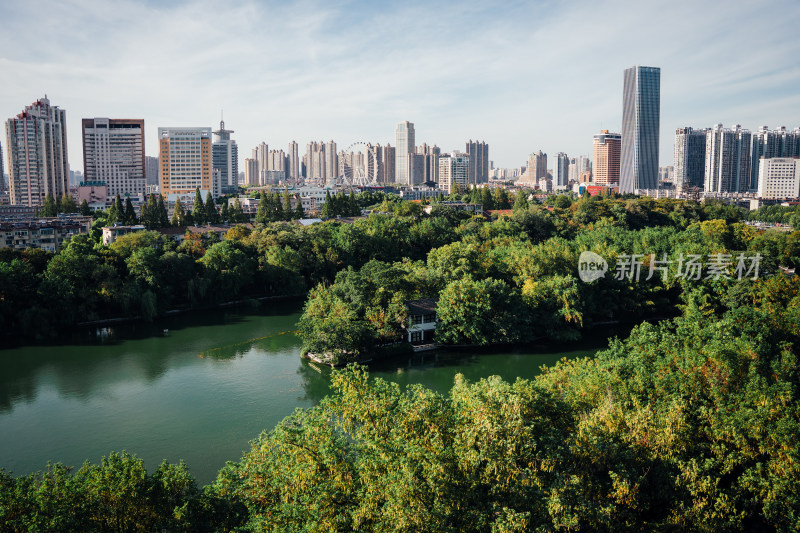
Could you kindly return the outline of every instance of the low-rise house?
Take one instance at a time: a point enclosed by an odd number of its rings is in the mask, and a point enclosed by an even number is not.
[[[436,310],[437,300],[429,298],[407,301],[406,306],[408,311],[407,334],[407,341],[412,344],[428,344],[433,342],[433,336],[436,328],[437,320]]]
[[[103,245],[111,245],[117,238],[127,234],[145,230],[146,229],[144,225],[119,225],[115,224],[114,226],[102,228],[103,236]]]

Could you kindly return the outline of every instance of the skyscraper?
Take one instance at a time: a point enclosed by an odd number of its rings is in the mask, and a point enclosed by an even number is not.
[[[622,142],[621,135],[617,133],[611,133],[607,130],[601,130],[600,134],[594,135],[594,159],[593,170],[594,182],[600,185],[606,185],[619,184],[620,178],[620,169],[621,147]]]
[[[566,153],[560,152],[557,155],[555,164],[553,180],[555,188],[565,189],[568,185],[569,165],[569,159]]]
[[[704,178],[705,182],[704,188],[706,192],[723,193],[748,191],[750,187],[751,153],[751,134],[749,130],[743,129],[738,125],[731,129],[722,128],[722,124],[718,124],[706,132],[706,150]]]
[[[415,135],[414,124],[407,121],[397,123],[396,132],[395,169],[395,181],[400,184],[410,184],[409,179],[409,169],[408,165],[409,161],[408,154],[413,154],[415,149]]]
[[[220,121],[220,126],[219,130],[213,132],[214,135],[212,145],[212,162],[214,171],[219,171],[223,190],[222,193],[232,193],[236,192],[238,185],[238,147],[235,141],[231,139],[231,135],[234,131],[225,129],[224,121]]]
[[[41,206],[49,193],[56,199],[68,192],[69,168],[66,137],[65,111],[55,106],[51,106],[49,99],[45,96],[25,108],[17,117],[8,119],[6,123],[6,150],[8,151],[10,200],[11,205]]]
[[[676,129],[675,135],[674,156],[674,182],[678,191],[694,187],[703,188],[704,182],[706,147],[706,135],[708,130],[694,130],[690,127]]]
[[[383,170],[382,183],[386,184],[391,183],[395,183],[396,159],[396,148],[387,143],[387,145],[382,148],[381,163]]]
[[[219,195],[220,191],[214,190],[211,149],[211,128],[168,128],[158,127],[160,167],[160,192],[165,195],[191,195],[198,188],[204,193],[211,192],[213,196]]]
[[[334,179],[339,176],[339,169],[337,149],[337,143],[331,140],[325,144],[325,167],[326,171],[324,177],[329,180]]]
[[[299,149],[298,145],[294,140],[289,143],[288,152],[288,160],[289,164],[288,173],[289,179],[296,180],[300,178]]]
[[[623,110],[620,185],[620,193],[631,193],[638,189],[656,189],[658,182],[660,106],[660,68],[654,67],[635,66],[624,71]]]
[[[469,177],[470,184],[484,183],[488,182],[488,164],[489,160],[488,149],[488,143],[477,141],[473,142],[471,139],[466,144],[465,151],[469,156],[470,160]]]
[[[107,185],[109,196],[121,195],[121,196],[142,194],[146,191],[144,136],[144,119],[83,118],[82,125],[84,171],[84,181],[93,183],[103,182]]]

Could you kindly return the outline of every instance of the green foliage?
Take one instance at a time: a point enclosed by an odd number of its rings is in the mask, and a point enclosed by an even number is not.
[[[199,187],[197,187],[192,212],[193,223],[197,225],[204,225],[209,222],[207,222],[206,213],[206,209],[204,204],[202,198]]]

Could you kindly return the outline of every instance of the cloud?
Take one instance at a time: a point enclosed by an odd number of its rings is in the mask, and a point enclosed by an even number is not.
[[[591,154],[592,135],[602,127],[620,131],[623,69],[638,64],[662,67],[661,161],[671,163],[674,128],[737,122],[749,128],[797,121],[800,42],[792,38],[800,6],[791,0],[773,2],[768,10],[751,2],[733,1],[721,6],[696,1],[648,2],[416,2],[316,1],[284,2],[186,0],[179,2],[69,0],[62,2],[37,0],[0,5],[0,115],[9,118],[47,91],[53,103],[67,110],[71,166],[81,168],[80,118],[98,116],[145,118],[148,152],[155,152],[156,127],[216,125],[221,108],[243,155],[263,139],[274,147],[332,138],[342,147],[359,140],[394,144],[394,125],[403,119],[416,123],[418,143],[437,144],[445,150],[462,149],[467,138],[487,140],[491,157],[499,166],[520,166],[532,151]]]

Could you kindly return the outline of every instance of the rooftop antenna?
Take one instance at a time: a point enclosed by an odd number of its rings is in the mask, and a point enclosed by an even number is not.
[[[221,109],[221,117],[220,126],[220,130],[224,130],[224,122],[223,109]]]

